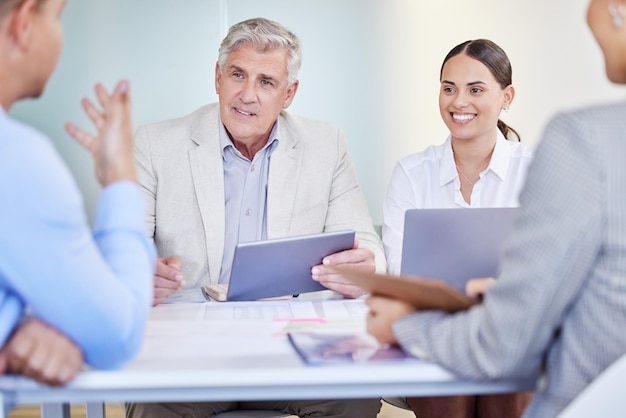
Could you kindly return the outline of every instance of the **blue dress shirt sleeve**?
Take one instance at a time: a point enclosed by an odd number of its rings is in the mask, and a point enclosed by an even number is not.
[[[100,196],[93,232],[88,224],[79,191],[67,168],[58,156],[49,140],[38,133],[5,117],[0,119],[0,187],[3,195],[0,211],[0,325],[0,343],[4,344],[10,332],[20,320],[24,306],[36,317],[61,331],[82,348],[87,363],[98,368],[115,368],[129,360],[139,350],[152,298],[152,280],[155,262],[154,248],[144,231],[144,211],[142,197],[137,185],[127,182],[115,183],[104,189]]]

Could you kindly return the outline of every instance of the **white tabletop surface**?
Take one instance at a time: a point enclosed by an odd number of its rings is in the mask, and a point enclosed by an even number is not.
[[[70,384],[63,388],[50,388],[17,376],[0,377],[0,387],[5,404],[41,402],[204,401],[231,399],[244,400],[277,399],[347,398],[413,395],[440,395],[506,392],[531,389],[535,384],[531,380],[484,383],[461,381],[438,366],[417,359],[361,362],[333,365],[311,366],[303,362],[286,338],[287,332],[347,332],[364,333],[366,307],[362,300],[321,300],[304,298],[289,300],[254,302],[164,304],[153,309],[147,327],[143,346],[138,356],[122,370],[112,371],[85,370]]]

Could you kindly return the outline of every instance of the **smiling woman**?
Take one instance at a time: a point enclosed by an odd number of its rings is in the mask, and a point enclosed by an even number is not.
[[[461,193],[466,203],[471,204],[472,191],[481,174],[489,165],[499,131],[507,139],[514,134],[520,140],[518,133],[499,119],[500,111],[509,109],[515,94],[515,90],[512,84],[512,68],[506,53],[497,45],[489,40],[481,39],[473,41],[467,41],[453,48],[445,58],[440,73],[441,88],[439,98],[440,115],[450,131],[455,164],[459,175]]]
[[[467,41],[457,46],[450,51],[444,60],[440,73],[441,88],[439,100],[441,115],[448,128],[452,131],[455,121],[466,122],[473,120],[479,114],[471,113],[455,112],[455,105],[463,106],[474,97],[474,103],[486,111],[483,124],[487,137],[492,136],[495,125],[508,140],[510,132],[520,139],[519,134],[498,118],[501,110],[508,110],[513,100],[515,92],[512,82],[512,70],[510,62],[505,52],[497,44],[485,39]],[[478,136],[484,134],[480,132],[473,135]],[[452,114],[453,120],[449,120]]]
[[[447,54],[440,71],[441,85],[439,99],[440,114],[451,134],[442,145],[432,146],[421,152],[406,157],[398,162],[394,170],[384,206],[383,236],[389,272],[399,274],[404,224],[404,214],[407,209],[451,207],[514,207],[519,205],[517,198],[525,179],[526,173],[532,154],[529,148],[517,141],[507,141],[509,136],[519,139],[515,131],[499,119],[500,112],[509,107],[516,93],[511,83],[511,65],[507,56],[501,48],[491,41],[480,39],[459,44]]]
[[[531,151],[520,143],[518,133],[499,119],[501,111],[509,108],[516,93],[512,85],[512,68],[506,53],[492,41],[480,39],[461,43],[451,50],[444,59],[440,72],[440,87],[439,102],[440,114],[451,134],[443,145],[429,147],[424,151],[407,157],[398,162],[393,174],[384,208],[383,237],[389,272],[400,273],[405,210],[416,208],[465,207],[518,207],[518,195],[523,185],[531,158]],[[487,411],[485,416],[518,417],[530,399],[530,394],[514,395],[417,398],[408,401],[420,417],[435,418],[443,417],[460,418],[474,417],[474,410]],[[506,141],[512,136],[516,141]]]

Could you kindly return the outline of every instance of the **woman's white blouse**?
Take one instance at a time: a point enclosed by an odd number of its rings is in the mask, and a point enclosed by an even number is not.
[[[395,165],[383,209],[384,218],[382,231],[388,272],[392,274],[400,273],[405,210],[416,208],[495,207],[519,207],[518,196],[523,186],[528,168],[532,158],[532,150],[519,142],[507,141],[498,129],[496,144],[489,164],[473,187],[469,205],[463,198],[460,189],[460,180],[455,166],[450,135],[442,145],[432,146],[421,152],[405,157]]]

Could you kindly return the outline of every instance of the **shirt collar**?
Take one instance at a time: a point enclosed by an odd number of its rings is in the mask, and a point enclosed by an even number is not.
[[[496,143],[488,166],[485,172],[491,171],[495,174],[502,180],[504,180],[509,167],[511,150],[506,139],[498,128],[497,133]],[[452,149],[451,139],[451,135],[449,135],[444,145],[441,160],[441,166],[439,176],[439,181],[441,187],[454,180],[457,176],[457,172]]]
[[[501,180],[505,180],[508,170],[510,162],[511,148],[509,145],[510,141],[506,139],[499,129],[497,131],[497,139],[488,169],[494,172]]]
[[[441,157],[441,163],[439,175],[439,183],[441,187],[453,181],[457,176],[456,168],[452,148],[451,139],[451,135],[449,135],[444,144],[443,149],[443,153]]]
[[[239,155],[243,158],[240,153],[235,147],[227,132],[225,127],[218,115],[219,125],[219,133],[220,147],[222,151],[222,158],[225,160],[230,157],[234,155]],[[267,142],[264,146],[259,152],[266,149],[269,156],[278,145],[279,140],[277,136],[279,124],[279,120],[277,119],[271,131]],[[228,148],[232,148],[232,153],[226,152]]]

